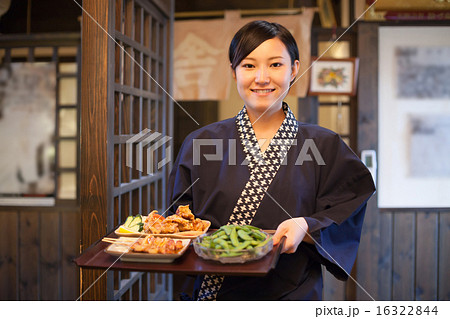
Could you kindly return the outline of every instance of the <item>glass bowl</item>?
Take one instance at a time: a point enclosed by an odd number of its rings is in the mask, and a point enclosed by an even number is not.
[[[208,247],[203,246],[202,243],[203,239],[209,234],[205,234],[194,239],[193,244],[194,249],[197,254],[204,259],[218,261],[225,264],[228,263],[244,263],[250,261],[257,260],[263,257],[272,250],[273,246],[273,241],[271,235],[263,232],[266,236],[267,242],[261,246],[248,249],[236,250],[232,249],[216,249]]]

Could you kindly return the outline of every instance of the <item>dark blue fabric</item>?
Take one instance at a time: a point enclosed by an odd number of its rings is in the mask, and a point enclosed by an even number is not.
[[[264,229],[276,229],[281,222],[292,217],[305,217],[311,234],[319,242],[321,247],[302,243],[294,254],[283,254],[280,258],[276,269],[263,278],[240,277],[227,277],[216,300],[320,300],[322,280],[320,270],[320,264],[324,264],[331,273],[339,279],[344,280],[350,272],[356,257],[364,216],[366,202],[375,190],[370,173],[359,159],[335,133],[315,125],[300,123],[297,139],[297,145],[293,145],[287,155],[287,165],[282,165],[267,191],[276,201],[275,203],[268,195],[264,197],[251,224]],[[248,167],[240,164],[245,160],[234,118],[206,126],[190,134],[184,141],[169,179],[167,201],[170,206],[194,181],[198,179],[191,189],[182,196],[172,208],[173,213],[179,205],[189,204],[196,217],[212,221],[211,228],[217,228],[227,223],[238,198],[249,177]],[[207,161],[203,154],[216,154],[216,149],[212,146],[201,146],[200,165],[194,165],[193,160],[193,139],[219,139],[223,141],[223,161]],[[326,165],[318,165],[316,160],[306,161],[301,165],[296,165],[302,147],[306,140],[312,140],[318,149]],[[230,145],[236,147],[236,165],[229,165],[230,153]],[[308,152],[314,160],[312,151]],[[284,209],[279,208],[277,201]]]

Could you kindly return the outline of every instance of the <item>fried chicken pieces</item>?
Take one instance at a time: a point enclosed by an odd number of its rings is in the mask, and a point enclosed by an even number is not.
[[[160,237],[154,237],[149,235],[144,238],[139,239],[131,246],[130,250],[136,252],[143,252],[153,254],[175,254],[179,252],[179,251],[183,249],[183,244],[181,240],[175,240],[170,238]]]
[[[145,233],[156,234],[170,234],[189,231],[203,231],[206,227],[201,219],[195,217],[190,210],[188,205],[184,206],[179,206],[175,214],[165,218],[158,214],[156,210],[151,212],[144,221],[143,229]],[[145,238],[138,239],[130,248],[131,251],[138,252],[143,252],[153,254],[175,254],[183,249],[183,242],[180,240],[176,240],[165,237],[156,237],[148,234]]]
[[[152,211],[148,216],[144,223],[143,228],[145,233],[160,234],[171,234],[180,232],[191,231],[203,231],[204,225],[201,219],[195,217],[189,209],[189,204],[184,206],[179,206],[176,212],[177,213],[166,218],[158,214],[156,210]]]

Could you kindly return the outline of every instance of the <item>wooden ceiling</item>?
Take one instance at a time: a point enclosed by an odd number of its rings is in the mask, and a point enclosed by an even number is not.
[[[442,10],[450,10],[450,2],[447,0],[410,0],[406,1],[390,0],[378,0],[375,6],[375,10],[380,11],[420,11],[435,10],[439,11]]]

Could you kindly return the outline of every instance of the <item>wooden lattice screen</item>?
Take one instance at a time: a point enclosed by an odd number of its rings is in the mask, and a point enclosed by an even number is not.
[[[164,148],[159,148],[155,153],[152,170],[146,166],[146,152],[142,152],[143,170],[139,171],[135,160],[138,155],[133,147],[133,167],[126,166],[126,141],[146,128],[167,136],[169,132],[167,115],[169,98],[162,89],[168,87],[167,69],[168,63],[167,45],[168,19],[151,3],[147,1],[115,0],[115,37],[118,44],[115,45],[114,100],[114,163],[113,214],[108,215],[108,225],[115,226],[123,222],[128,215],[145,214],[154,209],[161,211],[165,210],[165,178],[168,166],[158,170],[156,164],[164,155]],[[122,298],[129,299],[171,299],[171,276],[146,273],[146,274],[115,271],[113,279],[114,291],[114,299]]]

